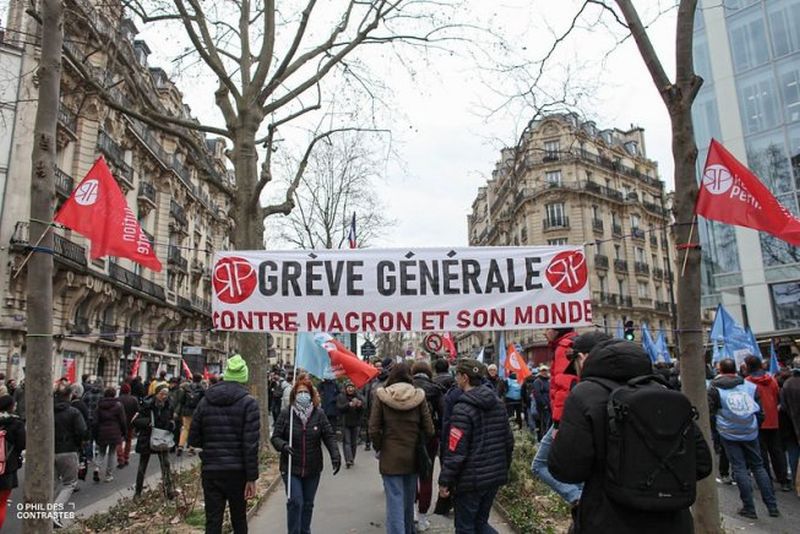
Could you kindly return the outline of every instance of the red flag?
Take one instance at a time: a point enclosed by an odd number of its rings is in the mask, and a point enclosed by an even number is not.
[[[211,375],[210,374],[207,366],[204,366],[203,377],[204,380],[209,380]]]
[[[67,378],[70,384],[74,384],[76,381],[76,362],[75,358],[70,358],[67,362],[66,378]]]
[[[323,348],[327,351],[331,362],[331,367],[337,378],[345,374],[352,381],[356,388],[361,388],[373,378],[379,374],[378,370],[371,365],[361,360],[344,346],[341,342],[332,336],[324,334],[325,338],[320,340]]]
[[[126,200],[105,161],[101,155],[55,216],[55,221],[87,237],[91,242],[90,258],[95,259],[108,255],[128,258],[157,272],[161,271],[162,267],[154,252],[153,247],[149,239],[144,233],[134,213],[128,206]]]
[[[796,246],[800,246],[800,220],[782,205],[778,201],[756,175],[729,153],[720,143],[712,139],[694,212],[708,219],[735,225],[747,227],[768,233]]]
[[[449,360],[454,361],[457,356],[457,350],[451,333],[447,331],[442,337],[442,343],[445,349],[449,355]]]
[[[138,375],[141,359],[141,353],[137,353],[137,356],[135,360],[131,369],[130,376],[133,377]]]
[[[505,362],[505,376],[508,376],[512,373],[516,373],[517,383],[522,384],[527,377],[531,375],[531,372],[527,365],[527,364],[514,343],[509,343],[507,350],[507,354]]]
[[[185,373],[188,379],[191,380],[193,379],[193,374],[191,370],[184,359],[182,359],[182,366]]]

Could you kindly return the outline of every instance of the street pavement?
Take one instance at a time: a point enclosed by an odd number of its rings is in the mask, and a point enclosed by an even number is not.
[[[373,453],[364,451],[360,446],[355,465],[350,469],[342,468],[338,475],[333,476],[327,456],[326,464],[315,501],[312,532],[331,534],[381,534],[385,533],[384,524],[385,503],[382,482],[378,469],[378,463]],[[251,531],[261,534],[282,534],[286,532],[286,501],[284,485],[281,482],[249,524]],[[441,516],[429,514],[432,526],[426,533],[441,534],[454,532],[452,520]],[[501,534],[512,534],[512,530],[500,517],[493,513],[490,523]],[[438,491],[434,484],[434,494]]]
[[[792,492],[782,492],[777,485],[775,486],[778,503],[781,515],[778,519],[769,517],[767,510],[760,497],[757,487],[753,484],[756,509],[759,519],[755,521],[738,516],[737,511],[742,507],[737,486],[717,483],[720,506],[720,512],[724,515],[723,524],[728,532],[745,532],[749,534],[781,534],[796,533],[800,528],[800,498]]]
[[[115,467],[114,480],[108,483],[102,481],[98,483],[93,482],[91,470],[87,475],[87,479],[78,483],[79,491],[73,493],[71,501],[75,506],[68,505],[64,511],[75,511],[76,515],[84,517],[100,512],[106,511],[122,498],[132,496],[134,488],[139,459],[139,455],[132,452],[129,465],[121,470]],[[20,486],[13,491],[9,500],[6,520],[2,530],[2,534],[17,534],[22,532],[22,522],[17,517],[17,507],[23,500],[24,465],[18,473]],[[161,478],[159,463],[157,458],[152,457],[149,463],[145,482],[146,486],[160,483]],[[185,454],[179,458],[172,454],[170,460],[174,471],[184,470],[191,466],[198,459]]]

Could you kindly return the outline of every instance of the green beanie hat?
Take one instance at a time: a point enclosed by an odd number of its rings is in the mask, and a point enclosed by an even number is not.
[[[241,355],[237,354],[229,358],[223,376],[224,381],[237,382],[244,384],[248,382],[249,371],[248,370],[247,364]]]

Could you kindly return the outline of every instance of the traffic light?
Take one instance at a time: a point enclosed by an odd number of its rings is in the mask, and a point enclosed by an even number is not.
[[[624,339],[628,341],[635,341],[634,325],[633,321],[629,320],[625,322]]]

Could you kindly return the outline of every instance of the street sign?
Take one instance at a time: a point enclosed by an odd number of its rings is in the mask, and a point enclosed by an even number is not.
[[[437,334],[428,334],[424,339],[423,344],[426,350],[431,353],[437,353],[442,349],[443,345],[443,341],[441,335]]]
[[[360,350],[361,352],[361,356],[366,358],[370,358],[376,355],[376,346],[370,340],[366,340],[361,346]]]

